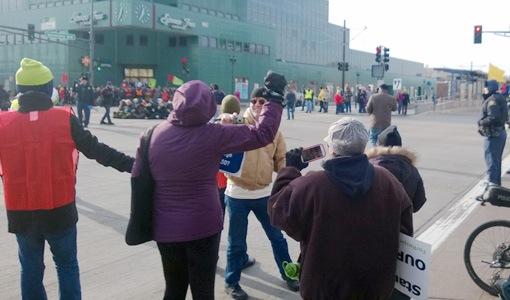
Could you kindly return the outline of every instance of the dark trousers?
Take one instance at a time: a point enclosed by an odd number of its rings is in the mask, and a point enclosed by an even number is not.
[[[322,112],[323,108],[325,112],[326,110],[324,107],[324,101],[319,101],[320,107],[319,112]]]
[[[345,106],[345,112],[352,112],[351,107],[351,102],[344,102]]]
[[[105,103],[104,106],[105,110],[105,114],[103,116],[101,120],[101,122],[104,122],[105,118],[107,119],[108,123],[112,123],[110,116],[110,112],[111,104],[107,103]]]
[[[85,103],[82,101],[77,101],[78,118],[81,125],[82,123],[85,127],[88,126],[90,117],[90,110],[89,105]],[[83,119],[83,115],[82,111],[84,111],[85,116],[85,119]]]
[[[489,182],[501,185],[501,170],[502,156],[504,149],[507,135],[505,130],[503,129],[498,131],[499,135],[494,137],[486,137],[484,140],[484,144],[485,160],[487,168],[487,179]]]
[[[366,113],[366,109],[364,103],[359,103],[359,113]]]
[[[219,243],[219,233],[202,239],[185,242],[157,243],[161,255],[166,286],[164,300],[185,300],[187,292],[188,286],[190,286],[193,299],[208,300],[214,300],[214,291],[216,264],[218,255]]]

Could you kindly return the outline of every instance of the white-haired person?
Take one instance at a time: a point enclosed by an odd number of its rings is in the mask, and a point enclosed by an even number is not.
[[[325,139],[332,159],[323,162],[322,171],[310,171],[303,177],[300,171],[308,166],[301,159],[302,148],[290,150],[286,155],[286,167],[279,171],[267,206],[272,225],[283,230],[291,237],[301,243],[300,274],[300,290],[302,298],[311,300],[328,299],[387,299],[392,292],[394,284],[398,247],[399,233],[412,235],[413,231],[412,218],[413,206],[403,187],[393,175],[385,169],[371,164],[364,152],[369,137],[366,129],[362,123],[355,119],[346,117],[332,124]]]

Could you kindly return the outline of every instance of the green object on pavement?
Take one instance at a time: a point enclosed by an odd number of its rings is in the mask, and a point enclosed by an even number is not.
[[[289,263],[285,261],[282,264],[286,276],[292,280],[297,280],[299,279],[300,269],[300,263]]]

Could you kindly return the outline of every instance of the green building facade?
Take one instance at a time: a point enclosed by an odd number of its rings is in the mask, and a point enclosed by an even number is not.
[[[149,81],[154,77],[158,86],[173,86],[168,76],[175,76],[185,81],[197,79],[209,83],[216,83],[229,94],[236,88],[240,91],[242,100],[247,100],[252,89],[262,83],[262,79],[269,69],[285,74],[290,84],[299,91],[310,85],[317,90],[319,86],[337,87],[342,83],[342,72],[338,70],[338,62],[342,61],[344,48],[349,68],[345,73],[344,81],[350,85],[378,85],[378,79],[371,76],[371,66],[374,62],[374,54],[349,49],[348,41],[344,46],[343,40],[349,41],[349,29],[328,23],[328,0],[322,0],[172,0],[163,1],[119,0],[94,1],[90,0],[20,0],[16,1],[0,0],[0,78],[5,89],[15,89],[14,75],[23,56],[43,61],[53,72],[55,85],[61,84],[68,85],[90,71],[88,63],[92,64],[94,85],[102,85],[109,79],[117,85],[124,79],[135,81]],[[394,78],[402,79],[404,86],[417,94],[426,93],[425,81],[429,90],[435,88],[435,80],[422,77],[423,63],[414,62],[391,58],[389,71],[385,74],[384,82],[391,85]],[[35,39],[30,41],[27,30],[28,24],[35,24]],[[93,19],[93,53],[89,50],[90,42],[90,19]],[[67,33],[74,35],[75,39],[69,41]],[[310,8],[310,13],[303,13],[303,7]]]

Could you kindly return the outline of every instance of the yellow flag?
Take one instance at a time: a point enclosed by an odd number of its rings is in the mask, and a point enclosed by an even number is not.
[[[182,85],[184,83],[183,80],[175,76],[173,76],[172,84],[173,83],[175,85]]]
[[[504,72],[504,70],[502,70],[491,64],[489,64],[489,68],[488,79],[494,79],[498,82],[503,83],[507,82],[506,81],[503,76]]]
[[[148,86],[149,84],[149,87],[153,89],[154,87],[155,89],[156,84],[156,80],[155,78],[151,78],[149,81]]]

